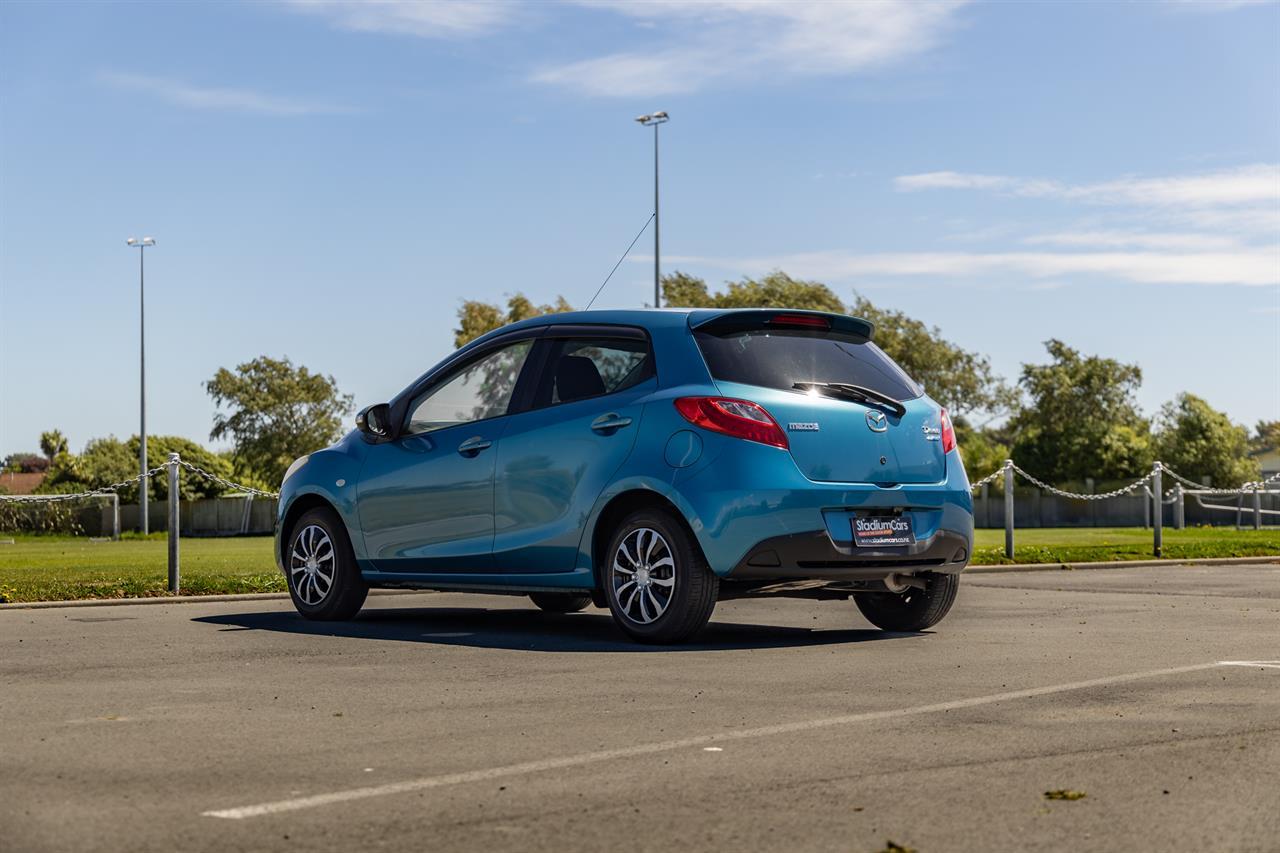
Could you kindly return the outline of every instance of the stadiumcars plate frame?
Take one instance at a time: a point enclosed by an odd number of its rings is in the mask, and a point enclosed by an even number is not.
[[[879,515],[857,516],[852,519],[851,523],[853,538],[856,547],[896,547],[916,544],[912,519],[907,515]]]

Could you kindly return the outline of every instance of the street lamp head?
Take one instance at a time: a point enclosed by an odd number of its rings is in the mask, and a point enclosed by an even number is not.
[[[154,246],[155,242],[154,238],[150,237],[144,237],[142,241],[142,245],[147,246]]]
[[[151,237],[145,237],[140,240],[131,236],[126,242],[128,246],[135,247],[147,247],[155,245],[155,240]]]
[[[137,244],[138,240],[133,237],[129,237],[126,242],[128,246],[133,246]]]
[[[669,120],[668,114],[664,111],[658,111],[653,113],[640,116],[635,119],[635,121],[645,126],[650,126],[663,123]]]
[[[634,120],[639,123],[646,124],[651,118],[651,116],[647,114],[636,117]]]
[[[652,119],[666,120],[669,118],[667,112],[663,111],[658,111],[652,114]]]

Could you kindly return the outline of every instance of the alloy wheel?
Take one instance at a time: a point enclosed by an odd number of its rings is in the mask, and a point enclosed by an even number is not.
[[[674,554],[669,544],[661,534],[650,528],[639,528],[626,535],[619,544],[612,561],[611,582],[615,599],[622,613],[631,621],[642,624],[649,624],[661,617],[671,603],[675,590],[676,576]]]
[[[334,546],[327,532],[318,525],[312,524],[304,528],[295,540],[290,561],[290,572],[295,591],[302,602],[310,606],[318,605],[324,600],[332,587],[336,564]]]

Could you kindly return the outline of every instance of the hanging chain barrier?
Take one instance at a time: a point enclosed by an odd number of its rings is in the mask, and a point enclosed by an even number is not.
[[[1009,466],[1018,474],[1028,481],[1040,488],[1054,495],[1078,500],[1095,501],[1106,500],[1128,494],[1151,481],[1155,474],[1154,470],[1146,475],[1123,487],[1104,493],[1091,494],[1070,492],[1053,486],[1042,481],[1027,472],[1010,461]]]
[[[1078,493],[1060,489],[1037,478],[1009,459],[1004,464],[990,474],[972,483],[971,490],[976,490],[998,479],[1007,469],[1011,469],[1027,481],[1046,492],[1065,498],[1090,501],[1105,500],[1130,494],[1151,481],[1155,475],[1155,469],[1127,485],[1104,493]],[[1249,481],[1236,488],[1218,488],[1186,478],[1162,463],[1156,462],[1162,473],[1188,487],[1214,494],[1251,494],[1260,490],[1265,491],[1268,486],[1280,483],[1280,472],[1258,481]],[[1164,497],[1168,498],[1175,490],[1165,490]]]
[[[1163,471],[1183,486],[1207,493],[1225,495],[1232,494],[1243,495],[1266,489],[1269,485],[1280,482],[1280,471],[1260,481],[1249,481],[1236,488],[1219,488],[1191,480],[1173,471],[1166,466]],[[1166,498],[1174,490],[1170,489],[1166,493]]]
[[[200,476],[236,491],[256,496],[274,499],[280,497],[278,492],[266,491],[233,482],[204,470],[193,464],[185,461],[179,460],[178,464],[190,471]]]
[[[1164,506],[1172,505],[1175,528],[1182,529],[1186,522],[1184,496],[1189,494],[1205,509],[1235,511],[1237,516],[1236,525],[1238,529],[1245,512],[1253,515],[1253,529],[1261,530],[1263,515],[1280,515],[1276,510],[1262,509],[1261,495],[1278,493],[1270,487],[1280,482],[1280,472],[1263,479],[1247,482],[1235,488],[1216,488],[1192,480],[1174,471],[1157,460],[1149,473],[1120,488],[1101,493],[1077,493],[1058,488],[1035,477],[1019,466],[1010,458],[996,471],[972,483],[971,490],[981,489],[1004,475],[1005,497],[1004,504],[1005,558],[1014,559],[1014,510],[1013,491],[1015,474],[1047,493],[1070,499],[1095,502],[1131,495],[1140,488],[1144,507],[1144,527],[1151,526],[1153,533],[1153,556],[1163,557],[1163,532]],[[1202,495],[1237,495],[1241,499],[1236,507],[1206,504],[1200,499]],[[1166,474],[1175,481],[1173,487],[1167,491],[1162,490],[1163,478]],[[1253,495],[1252,509],[1244,509],[1244,495]]]
[[[994,481],[1002,475],[1008,466],[1006,465],[997,469],[985,477],[971,484],[971,490],[976,490]]]
[[[203,469],[179,458],[174,462],[167,462],[129,479],[83,492],[34,495],[14,495],[0,494],[0,501],[19,502],[57,502],[112,495],[125,488],[136,485],[145,480],[167,471],[171,464],[176,464],[203,478],[210,480],[239,493],[274,499],[279,497],[279,493],[259,489],[231,481]]]
[[[123,488],[137,484],[167,469],[168,465],[166,464],[151,469],[144,473],[124,481],[97,488],[89,491],[75,493],[32,495],[12,495],[0,494],[0,501],[18,502],[49,503],[73,500],[94,497],[108,496]]]

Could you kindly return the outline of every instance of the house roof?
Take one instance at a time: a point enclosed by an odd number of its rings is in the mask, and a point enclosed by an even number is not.
[[[8,494],[17,495],[25,495],[32,494],[37,487],[42,483],[46,476],[45,472],[28,473],[0,472],[0,485]]]

